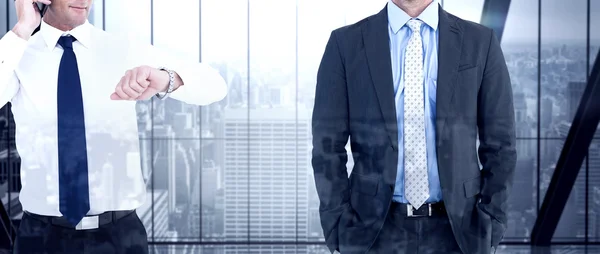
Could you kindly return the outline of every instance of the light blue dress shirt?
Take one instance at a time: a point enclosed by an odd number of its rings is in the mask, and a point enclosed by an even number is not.
[[[438,3],[434,0],[416,19],[423,21],[421,28],[421,35],[423,40],[424,80],[425,115],[426,141],[429,190],[430,196],[426,203],[438,202],[442,200],[442,196],[438,170],[437,155],[435,143],[436,94],[438,67]],[[393,199],[397,202],[408,203],[404,196],[404,141],[403,137],[404,99],[404,88],[403,67],[405,50],[412,32],[406,24],[411,18],[410,16],[397,6],[390,0],[387,9],[388,15],[390,46],[391,52],[394,92],[398,125],[398,141],[399,147],[398,151],[399,159],[397,177]]]

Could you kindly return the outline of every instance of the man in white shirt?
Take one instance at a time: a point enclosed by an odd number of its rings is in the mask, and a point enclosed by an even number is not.
[[[226,84],[218,72],[204,64],[175,61],[151,46],[145,47],[133,45],[124,38],[113,37],[90,24],[87,19],[93,0],[16,0],[18,23],[0,41],[0,105],[11,102],[16,126],[16,144],[21,160],[21,173],[22,189],[19,197],[25,212],[18,230],[14,250],[18,253],[148,253],[147,234],[135,211],[147,198],[140,164],[139,143],[135,103],[156,96],[162,99],[168,97],[195,105],[206,105],[223,99],[227,93]],[[35,2],[50,5],[42,21]],[[41,24],[40,31],[31,37],[33,30]]]

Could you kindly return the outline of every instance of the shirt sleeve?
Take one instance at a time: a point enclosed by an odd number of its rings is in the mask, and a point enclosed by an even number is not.
[[[0,39],[0,107],[4,106],[8,102],[12,99],[19,89],[19,82],[14,72],[20,61],[24,53],[27,46],[27,41],[19,37],[14,32],[10,31]]]
[[[228,89],[225,81],[218,71],[207,64],[178,58],[174,55],[168,53],[163,50],[151,45],[149,45],[140,49],[139,46],[128,52],[137,52],[130,58],[141,59],[141,61],[135,61],[140,65],[147,65],[154,68],[163,67],[172,70],[180,76],[184,84],[171,93],[168,97],[193,105],[207,105],[222,100],[227,94]]]

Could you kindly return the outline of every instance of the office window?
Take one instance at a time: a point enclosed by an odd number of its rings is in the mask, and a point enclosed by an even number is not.
[[[538,37],[537,35],[539,27],[538,22],[538,11],[539,9],[537,0],[512,1],[508,13],[502,38],[501,44],[511,78],[511,82],[513,90],[517,138],[531,139],[538,136],[538,103],[542,103],[542,107],[547,106],[551,107],[551,101],[544,98],[538,99]],[[537,146],[535,142],[531,142],[528,146],[522,148],[519,152],[518,158],[529,158],[534,157],[537,152]],[[542,115],[541,126],[548,126],[551,120],[551,115]],[[488,15],[493,15],[496,13],[491,13]]]
[[[511,197],[509,201],[508,228],[505,237],[505,241],[518,241],[529,240],[537,213],[537,200],[538,156],[536,137],[537,137],[538,107],[537,81],[538,67],[538,42],[537,33],[539,28],[538,23],[538,1],[534,0],[512,1],[507,16],[504,30],[502,34],[501,44],[511,79],[515,112],[515,119],[517,140],[517,165],[515,169],[515,178]],[[501,15],[497,13],[488,13],[488,15]]]
[[[0,32],[3,36],[9,29],[13,28],[8,26],[10,25],[7,23],[7,19],[0,19]],[[0,14],[4,15],[8,15],[7,2],[9,0],[0,0]]]
[[[184,61],[194,64],[200,62],[200,21],[199,16],[200,10],[199,1],[193,0],[182,0],[178,1],[153,1],[153,45],[158,49],[168,54],[179,61]],[[200,107],[170,99],[168,100],[154,100],[153,111],[154,137],[159,139],[166,138],[200,139],[200,115],[199,111]],[[177,18],[173,17],[177,14]]]
[[[278,145],[295,148],[297,144],[296,136],[298,131],[294,128],[272,128],[286,124],[297,125],[296,91],[297,87],[296,72],[297,68],[296,1],[262,0],[252,0],[249,6],[249,54],[250,58],[249,113],[251,126],[258,126],[250,129],[250,150],[261,152],[257,157],[249,158],[250,161],[258,161],[259,165],[249,167],[250,177],[262,175],[269,176],[269,180],[250,181],[249,204],[258,203],[261,207],[250,209],[250,228],[265,227],[257,232],[250,232],[249,241],[296,241],[296,237],[304,237],[296,232],[299,224],[304,224],[308,222],[295,219],[284,219],[284,213],[304,214],[308,211],[307,207],[297,206],[289,207],[279,206],[283,203],[273,197],[282,197],[286,200],[308,199],[308,196],[297,196],[297,184],[306,186],[306,176],[296,180],[296,153],[290,156],[280,153],[279,156],[284,158],[283,166],[276,166],[272,164],[277,153],[282,152],[281,148],[274,150]],[[274,181],[279,173],[289,176],[282,181]],[[293,232],[277,231],[282,228],[293,229]],[[275,191],[277,185],[282,185],[282,189]],[[284,133],[278,133],[277,129]]]
[[[590,72],[596,58],[600,49],[600,2],[596,1],[592,1],[590,0],[589,3],[590,4],[589,9],[590,19],[589,28],[590,34],[589,38],[590,44],[589,54],[590,62],[589,61],[590,67]]]
[[[105,4],[103,0],[96,0],[98,1],[94,1],[92,6],[90,10],[89,18],[89,22],[93,25],[99,28],[104,29],[104,24],[105,26],[103,12],[104,14],[104,4]]]
[[[588,208],[587,212],[588,220],[587,222],[589,242],[598,242],[600,239],[600,139],[595,138],[592,142],[588,150],[588,154],[587,161],[583,162],[587,164],[588,170],[588,181],[587,190],[588,198],[587,196]]]
[[[200,53],[202,62],[208,63],[219,71],[225,80],[229,88],[228,96],[222,101],[206,107],[201,107],[201,132],[202,138],[221,138],[245,140],[248,134],[248,108],[249,94],[248,90],[249,76],[249,48],[248,5],[249,1],[245,0],[224,1],[216,0],[202,0],[201,5],[201,49]]]
[[[563,122],[570,126],[585,87],[587,58],[586,57],[586,28],[587,20],[585,15],[587,6],[585,0],[576,0],[568,2],[557,0],[543,1],[541,23],[541,82],[542,98],[546,97],[552,100],[554,107],[542,108],[542,115],[551,110],[553,118],[548,130],[542,133],[541,137],[554,138],[565,138],[567,133],[562,133],[556,127]]]
[[[337,3],[336,11],[340,11],[344,14],[344,18],[345,24],[349,25],[357,22],[366,18],[370,16],[378,13],[385,7],[389,0],[373,0],[369,1],[357,0],[346,0],[342,1],[336,0],[331,0],[329,1]]]
[[[589,241],[594,242],[600,242],[600,133],[598,130],[594,136],[592,143],[589,148],[588,163],[589,170],[588,174],[589,178],[588,183],[588,229]],[[600,50],[600,2],[596,1],[588,1],[590,5],[589,7],[590,19],[589,27],[588,29],[590,33],[589,40],[589,72],[591,73],[595,61],[600,61],[597,57]]]
[[[544,141],[547,146],[565,139],[585,88],[587,59],[586,58],[586,24],[587,0],[576,0],[567,2],[558,0],[550,0],[542,2],[541,23],[541,78],[540,82],[541,90],[541,98],[551,99],[553,107],[541,107],[541,115],[551,116],[547,129],[540,133],[542,138],[553,139],[559,139],[555,141]],[[585,164],[580,172],[568,202],[563,213],[554,237],[555,241],[568,241],[583,240],[585,236]],[[540,164],[547,166],[542,168],[541,177],[546,178],[551,178],[558,157],[542,156],[543,160]],[[545,191],[540,190],[540,198],[544,197]],[[544,147],[548,149],[555,149],[552,147]],[[545,188],[543,182],[540,187]]]
[[[481,21],[481,17],[484,3],[485,0],[445,0],[439,2],[443,2],[443,9],[448,12],[462,19],[467,20],[478,23]]]
[[[284,1],[268,0],[201,0],[122,2],[95,0],[89,22],[113,34],[155,47],[183,60],[206,63],[217,69],[227,82],[229,93],[223,101],[207,106],[191,106],[171,99],[137,102],[142,170],[148,192],[147,202],[137,211],[148,232],[149,242],[192,241],[287,242],[324,241],[319,218],[319,203],[310,161],[312,145],[311,121],[317,72],[324,49],[332,30],[359,21],[382,10],[388,0],[367,1],[313,0]],[[533,225],[584,89],[587,76],[600,49],[600,3],[592,0],[543,0],[521,0],[511,2],[501,43],[511,77],[515,104],[518,158],[509,210],[505,241],[529,241]],[[586,232],[591,242],[600,242],[600,134],[596,134],[563,212],[553,242],[583,242]],[[14,142],[14,124],[8,104],[0,110],[0,184],[6,185],[9,195],[2,201],[13,219],[19,219],[23,211],[17,198],[20,187],[20,160]],[[270,252],[279,253],[300,251],[317,252],[324,246],[241,246],[221,247],[177,247],[177,250],[194,251]],[[480,23],[485,0],[437,0],[446,11],[464,19]],[[0,34],[4,35],[17,22],[13,0],[0,0]],[[354,164],[348,147],[348,172]],[[588,7],[590,11],[589,28],[587,21]]]
[[[586,190],[585,185],[585,174],[586,166],[584,162],[581,168],[574,186],[570,194],[555,232],[553,240],[557,242],[562,241],[582,241],[585,236],[585,194]],[[542,204],[546,192],[563,146],[565,139],[542,139],[541,144],[541,149],[540,160],[542,163],[546,162],[546,166],[540,168],[540,187],[539,191],[540,199],[540,205]]]
[[[249,235],[249,196],[249,161],[248,108],[249,52],[248,1],[244,0],[227,1],[213,0],[202,0],[201,5],[201,41],[200,53],[202,62],[208,63],[217,68],[226,81],[229,88],[228,96],[221,102],[205,107],[201,107],[202,169],[202,240],[207,241],[223,240],[247,242]]]
[[[140,43],[147,44],[151,44],[151,36],[152,30],[150,25],[152,18],[150,15],[151,11],[151,1],[145,1],[140,2],[130,1],[97,1],[92,8],[96,8],[103,3],[104,9],[104,30],[114,35],[136,41]],[[102,28],[102,24],[96,23],[97,27]]]
[[[4,5],[8,7],[8,15],[6,20],[8,21],[8,26],[7,31],[13,28],[14,26],[17,22],[17,17],[15,5],[15,1],[7,0],[4,3]]]

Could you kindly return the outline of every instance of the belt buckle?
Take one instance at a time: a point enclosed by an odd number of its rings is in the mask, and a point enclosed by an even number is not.
[[[414,208],[411,204],[407,204],[407,217],[417,217],[432,216],[432,208],[431,204],[424,204],[428,206],[428,215],[421,215],[417,214],[416,216],[413,212],[414,212]]]
[[[99,228],[99,216],[85,216],[87,217],[83,217],[81,221],[76,225],[75,229],[78,230],[82,230],[95,229]]]

